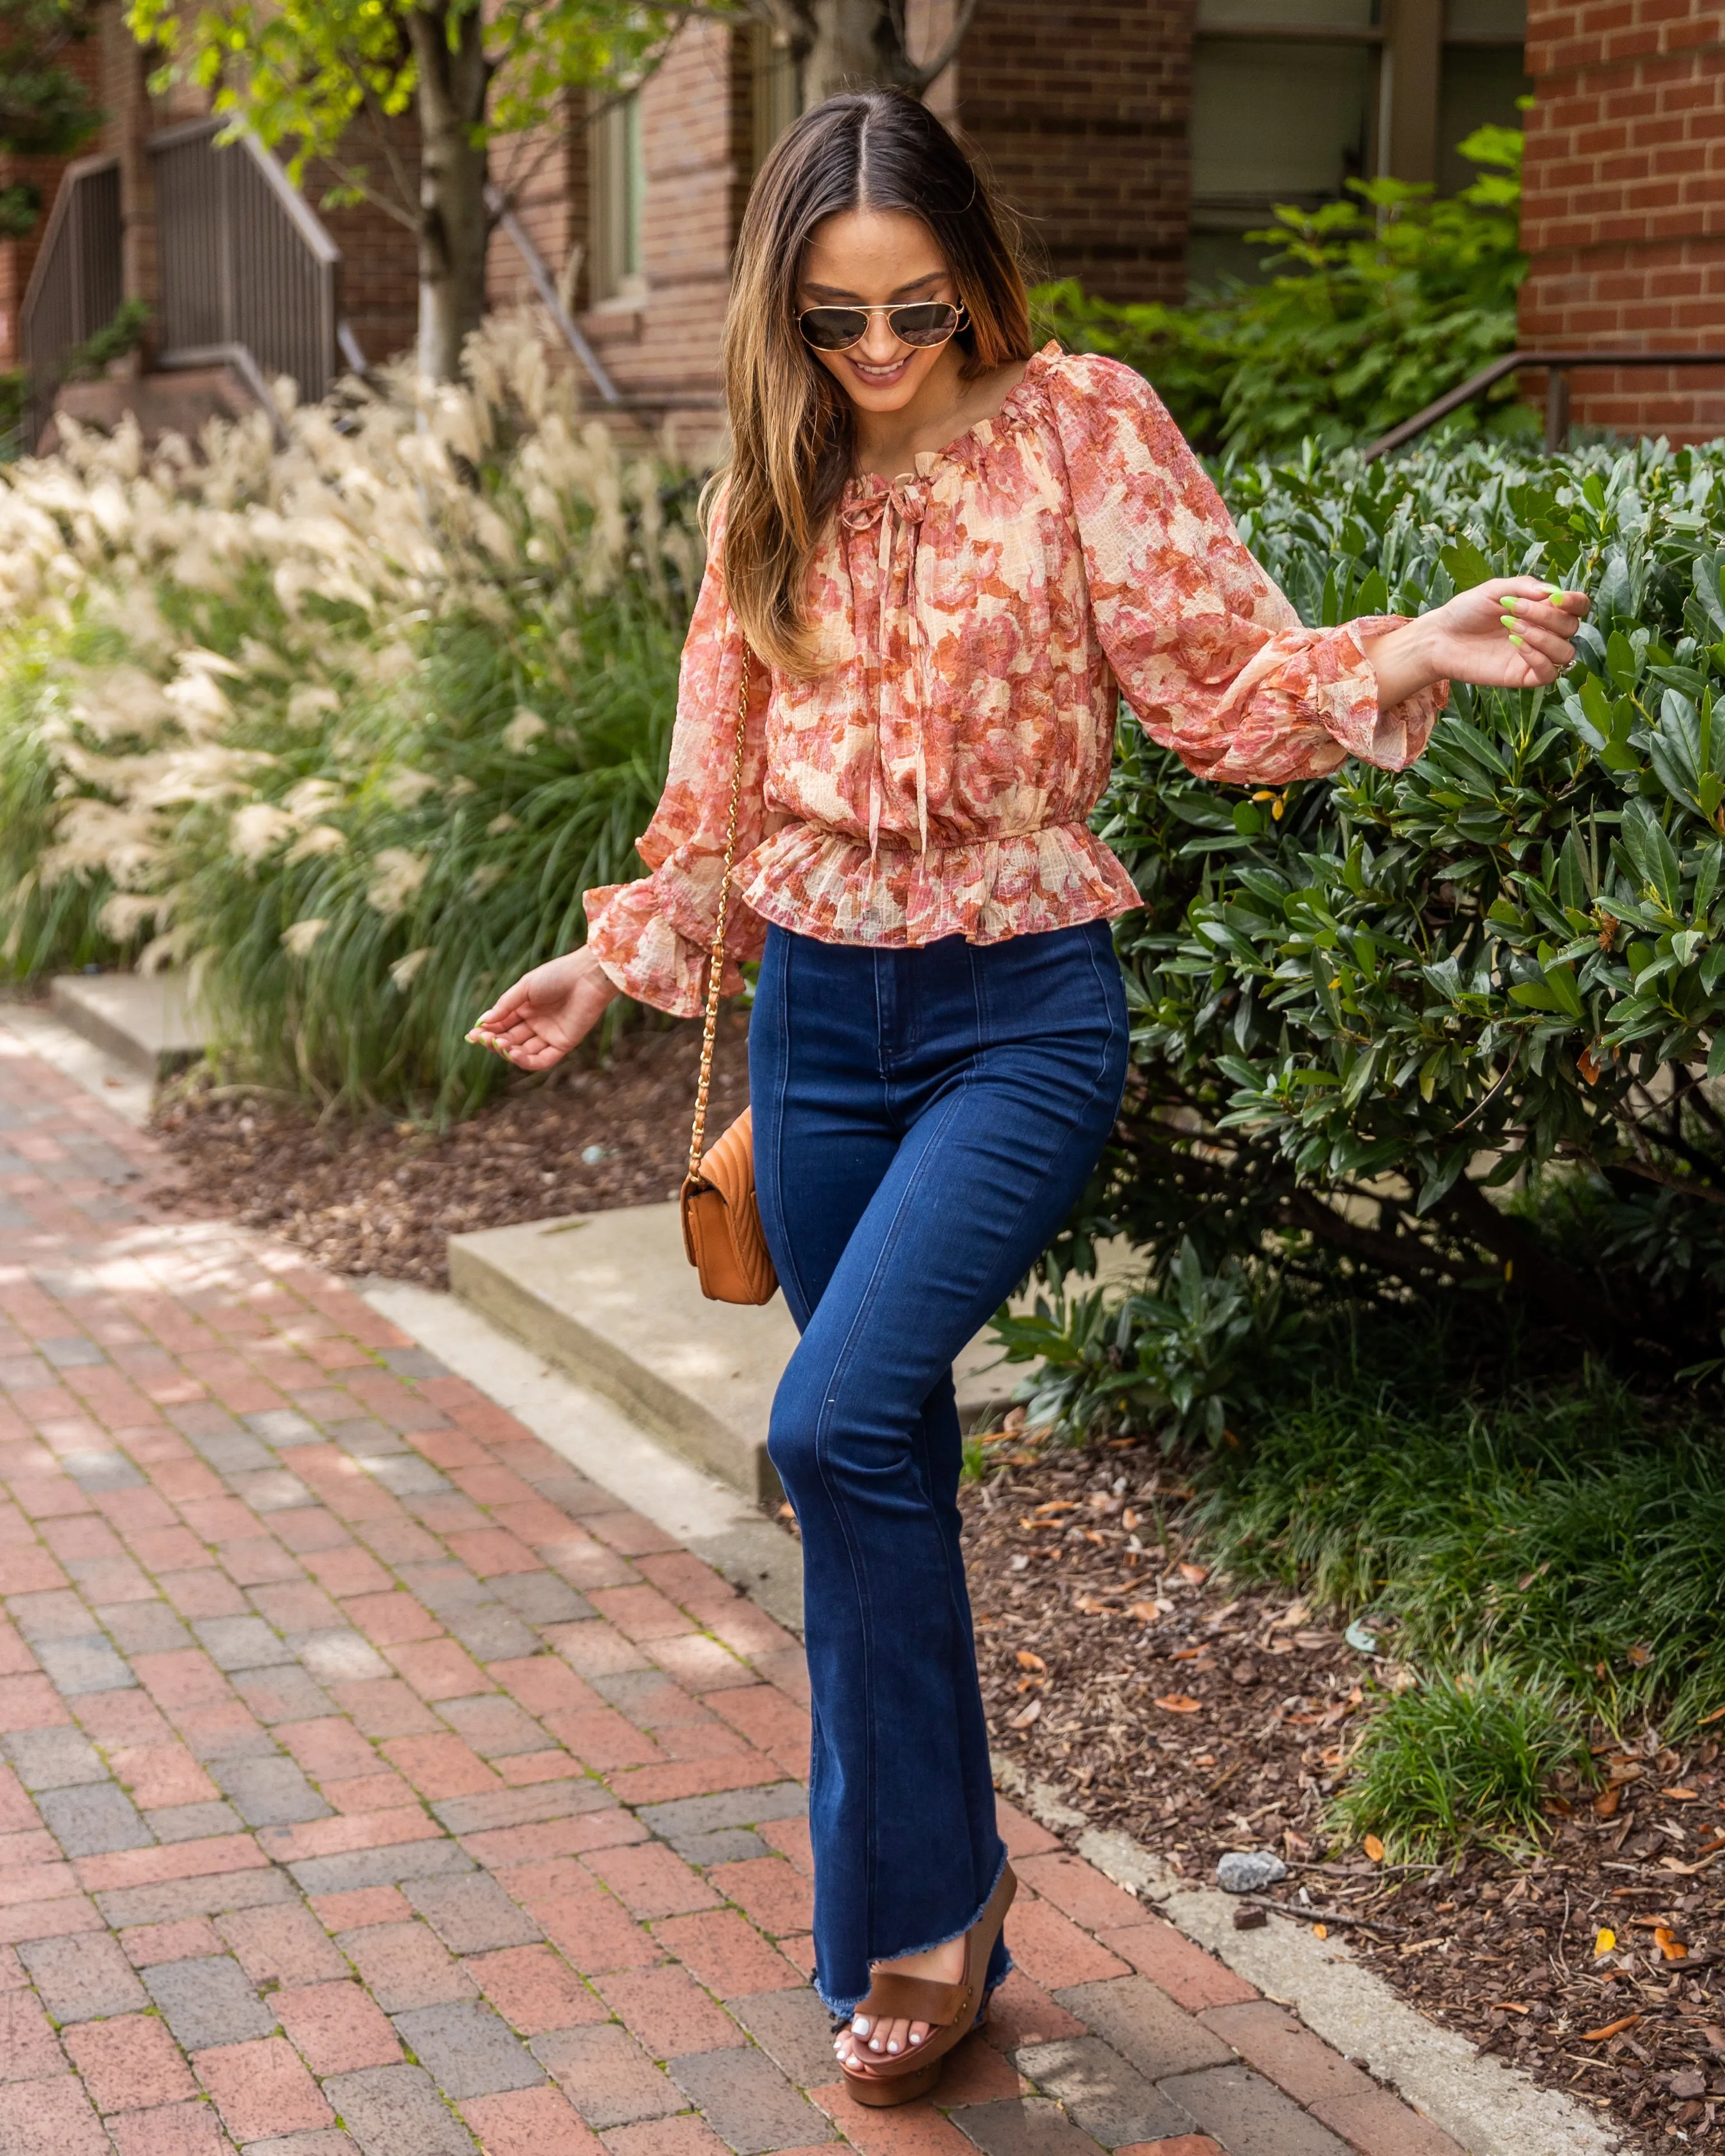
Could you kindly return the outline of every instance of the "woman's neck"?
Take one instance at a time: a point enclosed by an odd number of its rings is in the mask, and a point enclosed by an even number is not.
[[[960,353],[956,345],[948,345],[910,403],[891,413],[869,413],[854,407],[855,465],[859,476],[876,475],[890,480],[913,469],[917,454],[942,450],[965,432],[995,413],[1023,377],[1028,362],[1016,361],[968,380],[960,372]]]

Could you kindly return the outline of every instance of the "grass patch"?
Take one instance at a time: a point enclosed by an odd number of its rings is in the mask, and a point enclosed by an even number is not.
[[[1535,1839],[1543,1824],[1542,1799],[1549,1779],[1562,1768],[1589,1775],[1591,1764],[1574,1703],[1556,1685],[1533,1681],[1493,1661],[1439,1676],[1389,1698],[1369,1725],[1353,1763],[1353,1775],[1332,1808],[1331,1824],[1351,1842],[1376,1833],[1394,1861],[1425,1857],[1442,1845],[1473,1840],[1517,1853]]]
[[[1231,1446],[1194,1463],[1192,1519],[1214,1560],[1242,1581],[1279,1580],[1332,1609],[1362,1615],[1414,1683],[1383,1704],[1355,1754],[1333,1818],[1350,1836],[1372,1832],[1406,1850],[1460,1840],[1524,1840],[1538,1829],[1542,1789],[1558,1768],[1587,1768],[1586,1735],[1598,1724],[1618,1738],[1656,1728],[1680,1744],[1725,1702],[1725,1453],[1716,1424],[1686,1399],[1641,1400],[1603,1368],[1531,1373],[1499,1339],[1483,1368],[1475,1312],[1468,1339],[1432,1317],[1337,1322],[1318,1378],[1301,1375]]]
[[[1266,1417],[1240,1450],[1219,1450],[1202,1469],[1197,1517],[1218,1559],[1244,1577],[1296,1580],[1322,1602],[1384,1620],[1401,1658],[1425,1673],[1467,1669],[1486,1656],[1521,1681],[1558,1686],[1579,1713],[1596,1715],[1611,1729],[1656,1714],[1680,1737],[1725,1701],[1725,1453],[1714,1427],[1691,1410],[1640,1403],[1617,1380],[1591,1367],[1576,1382],[1509,1383],[1481,1395],[1453,1367],[1440,1327],[1385,1325],[1369,1339],[1343,1332],[1328,1375]]]

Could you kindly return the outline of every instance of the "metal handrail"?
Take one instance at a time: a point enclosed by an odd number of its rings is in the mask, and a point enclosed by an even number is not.
[[[1523,369],[1548,371],[1545,441],[1548,450],[1562,449],[1569,432],[1569,371],[1575,368],[1636,368],[1704,366],[1725,367],[1725,352],[1556,352],[1533,350],[1512,352],[1502,357],[1384,434],[1362,452],[1368,462],[1401,446],[1478,398],[1507,376]]]
[[[205,363],[215,348],[242,347],[253,362],[246,380],[287,374],[297,382],[302,399],[313,403],[326,395],[344,356],[338,300],[341,250],[273,156],[245,133],[218,144],[224,121],[206,117],[164,130],[147,145],[155,166],[158,223],[160,364],[170,367]]]
[[[593,381],[603,401],[608,406],[619,407],[624,401],[614,382],[565,306],[542,254],[499,189],[489,184],[485,192],[488,208],[516,247],[552,320]]]
[[[110,323],[124,299],[121,184],[118,157],[109,154],[74,160],[65,167],[18,313],[20,352],[30,379],[30,434],[39,431],[56,391],[65,355]]]

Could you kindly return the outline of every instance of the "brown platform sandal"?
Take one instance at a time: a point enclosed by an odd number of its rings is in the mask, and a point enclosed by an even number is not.
[[[965,1975],[960,1982],[947,1983],[888,1972],[875,1973],[868,1996],[852,2011],[879,2020],[902,2019],[927,2022],[931,2032],[923,2043],[898,2056],[870,2061],[866,2072],[840,2065],[845,2083],[852,2100],[870,2107],[896,2107],[928,2093],[939,2080],[945,2057],[978,2022],[985,1999],[985,1982],[990,1957],[1016,1892],[1016,1878],[1007,1865],[978,1920],[965,1935]]]

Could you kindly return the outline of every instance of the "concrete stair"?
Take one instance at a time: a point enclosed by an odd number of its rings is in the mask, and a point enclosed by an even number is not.
[[[55,977],[51,984],[50,1000],[53,1014],[85,1038],[151,1080],[167,1077],[202,1059],[205,1043],[204,1027],[188,997],[183,976],[167,972],[145,975],[121,973]]]

